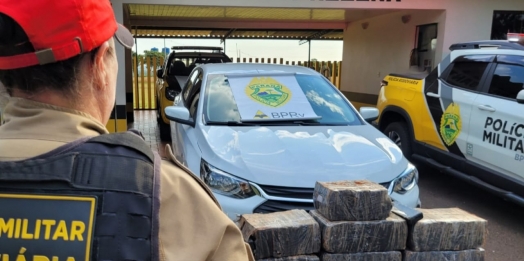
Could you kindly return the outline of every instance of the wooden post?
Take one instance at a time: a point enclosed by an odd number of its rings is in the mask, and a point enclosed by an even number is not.
[[[156,77],[157,61],[157,57],[153,57],[153,60],[151,70],[152,78],[151,80],[153,85],[150,92],[149,107],[149,109],[155,109],[156,107],[155,102],[156,104],[155,97],[155,92],[156,88],[155,87]]]
[[[146,89],[146,93],[145,97],[146,99],[146,103],[144,104],[144,108],[146,109],[150,109],[150,105],[151,87],[151,72],[152,64],[151,66],[152,60],[151,56],[149,59],[148,57],[146,64],[147,68],[146,83],[147,88],[144,89]]]
[[[144,109],[145,103],[145,96],[144,79],[145,68],[144,61],[144,57],[142,57],[140,58],[141,64],[141,81],[139,87],[141,96],[140,97],[141,104],[140,105],[140,109]]]
[[[139,96],[138,87],[138,77],[137,56],[133,57],[133,109],[137,109],[138,107],[138,94]]]
[[[334,63],[330,63],[331,75],[331,80],[332,84],[336,86],[336,62],[332,62]]]
[[[337,83],[336,85],[338,89],[341,89],[341,77],[342,77],[341,73],[342,61],[340,61],[336,64],[338,64],[337,77]]]

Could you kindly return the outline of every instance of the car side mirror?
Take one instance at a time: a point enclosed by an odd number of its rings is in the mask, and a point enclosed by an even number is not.
[[[370,123],[375,120],[378,119],[379,114],[379,110],[377,108],[371,107],[361,107],[359,111],[360,111],[360,113],[365,120]]]
[[[190,116],[189,110],[188,109],[184,107],[172,106],[167,106],[164,111],[166,116],[170,121],[174,121],[182,124],[189,125],[194,127],[195,124],[193,120]]]
[[[156,74],[157,78],[160,78],[161,79],[163,75],[164,71],[161,67],[160,69],[158,69]]]
[[[523,104],[524,104],[524,89],[520,91],[517,95],[516,99],[518,103]]]

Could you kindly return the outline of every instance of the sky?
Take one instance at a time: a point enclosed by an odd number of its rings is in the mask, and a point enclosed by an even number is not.
[[[299,40],[288,40],[236,39],[228,39],[226,42],[226,54],[235,61],[239,52],[241,59],[258,58],[277,58],[277,62],[282,58],[286,61],[306,61],[308,58],[308,43],[299,45]],[[165,46],[167,47],[178,46],[216,46],[225,47],[220,43],[220,39],[179,39],[167,38],[165,39],[137,38],[137,44],[133,49],[139,53],[143,53],[144,50],[151,50],[154,46],[160,50]],[[342,50],[343,40],[318,40],[316,41],[311,41],[311,59],[316,59],[319,61],[342,61]]]

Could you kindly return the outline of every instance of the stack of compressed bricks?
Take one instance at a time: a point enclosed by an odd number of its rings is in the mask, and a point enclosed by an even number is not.
[[[408,226],[404,219],[391,212],[393,204],[387,190],[381,185],[368,181],[317,182],[315,188],[313,197],[315,209],[310,213],[320,225],[322,246],[321,261],[402,261],[402,251],[405,249],[408,235]]]
[[[408,248],[405,252],[405,261],[438,261],[443,260],[466,261],[483,261],[485,254],[482,246],[485,242],[487,221],[457,208],[450,208],[448,209],[419,209],[423,214],[424,218],[416,223],[409,234],[408,243]]]
[[[239,224],[245,241],[250,243],[256,260],[265,261],[423,261],[453,260],[458,261],[484,261],[484,251],[481,247],[485,241],[486,229],[486,221],[459,209],[417,209],[423,213],[423,218],[411,226],[401,217],[392,212],[393,205],[386,189],[381,185],[367,181],[341,181],[339,182],[317,182],[313,197],[315,208],[309,214],[303,210],[293,210],[268,214],[251,214],[242,216]]]
[[[240,220],[239,224],[245,241],[250,243],[254,256],[256,260],[271,261],[319,261],[319,257],[313,254],[320,252],[320,233],[319,224],[304,210],[289,210],[291,211],[278,212],[267,214],[255,214],[243,215]]]

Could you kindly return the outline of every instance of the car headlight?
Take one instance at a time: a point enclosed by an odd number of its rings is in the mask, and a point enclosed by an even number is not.
[[[393,191],[400,194],[404,194],[415,187],[418,182],[419,175],[416,167],[410,163],[408,163],[408,166],[404,172],[398,177],[394,180],[394,184]]]
[[[165,89],[165,96],[168,100],[173,101],[174,101],[174,98],[180,93],[176,91],[173,88],[167,87]]]
[[[251,197],[256,194],[250,184],[246,181],[233,176],[225,172],[214,167],[203,160],[201,161],[200,174],[201,178],[204,182],[213,192],[230,197],[235,198],[243,199]]]

